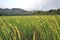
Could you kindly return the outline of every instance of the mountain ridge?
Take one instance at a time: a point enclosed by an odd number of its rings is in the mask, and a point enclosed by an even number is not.
[[[9,15],[7,16],[12,15],[10,16],[17,15],[27,15],[32,13],[30,11],[22,10],[24,9],[14,8],[10,9],[6,8],[4,9],[0,8],[0,14],[4,16],[7,15],[5,16]]]

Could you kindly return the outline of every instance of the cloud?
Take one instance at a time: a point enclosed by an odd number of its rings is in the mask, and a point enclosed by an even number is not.
[[[17,5],[23,9],[29,10],[36,9],[41,9],[43,5],[44,5],[49,1],[47,0],[26,0],[24,2],[24,0],[18,3],[20,5]]]
[[[50,0],[0,0],[0,4],[2,4],[0,6],[3,8],[21,8],[27,10],[31,10],[36,9],[37,10],[42,8],[42,6],[43,6]]]

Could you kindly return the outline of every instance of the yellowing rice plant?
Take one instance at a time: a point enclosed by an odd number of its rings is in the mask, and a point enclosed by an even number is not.
[[[60,16],[56,15],[57,16],[52,15],[54,16],[49,15],[51,16],[0,16],[0,40],[60,40]]]

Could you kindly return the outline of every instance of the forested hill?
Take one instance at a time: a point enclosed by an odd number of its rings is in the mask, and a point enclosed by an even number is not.
[[[32,13],[30,11],[26,11],[22,9],[17,8],[7,9],[9,8],[4,9],[0,8],[0,14],[1,16],[5,16],[9,15],[7,16],[12,15],[10,16],[19,15],[27,15]]]
[[[13,16],[26,15],[60,15],[60,9],[53,9],[46,11],[37,10],[35,11],[28,11],[21,9],[17,8],[7,9],[9,8],[4,9],[0,8],[0,16]]]

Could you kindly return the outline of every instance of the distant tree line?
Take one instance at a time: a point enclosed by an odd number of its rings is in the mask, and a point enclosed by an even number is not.
[[[52,9],[48,11],[39,11],[41,10],[33,11],[28,11],[21,9],[17,8],[9,9],[1,9],[0,7],[0,16],[6,16],[7,14],[7,16],[11,15],[15,16],[15,15],[19,16],[17,15],[60,15],[60,9],[59,9],[55,10],[57,9]]]
[[[37,10],[39,11],[35,11],[34,10],[33,15],[60,15],[60,9],[54,10],[56,9],[52,9],[48,11],[41,11]]]

